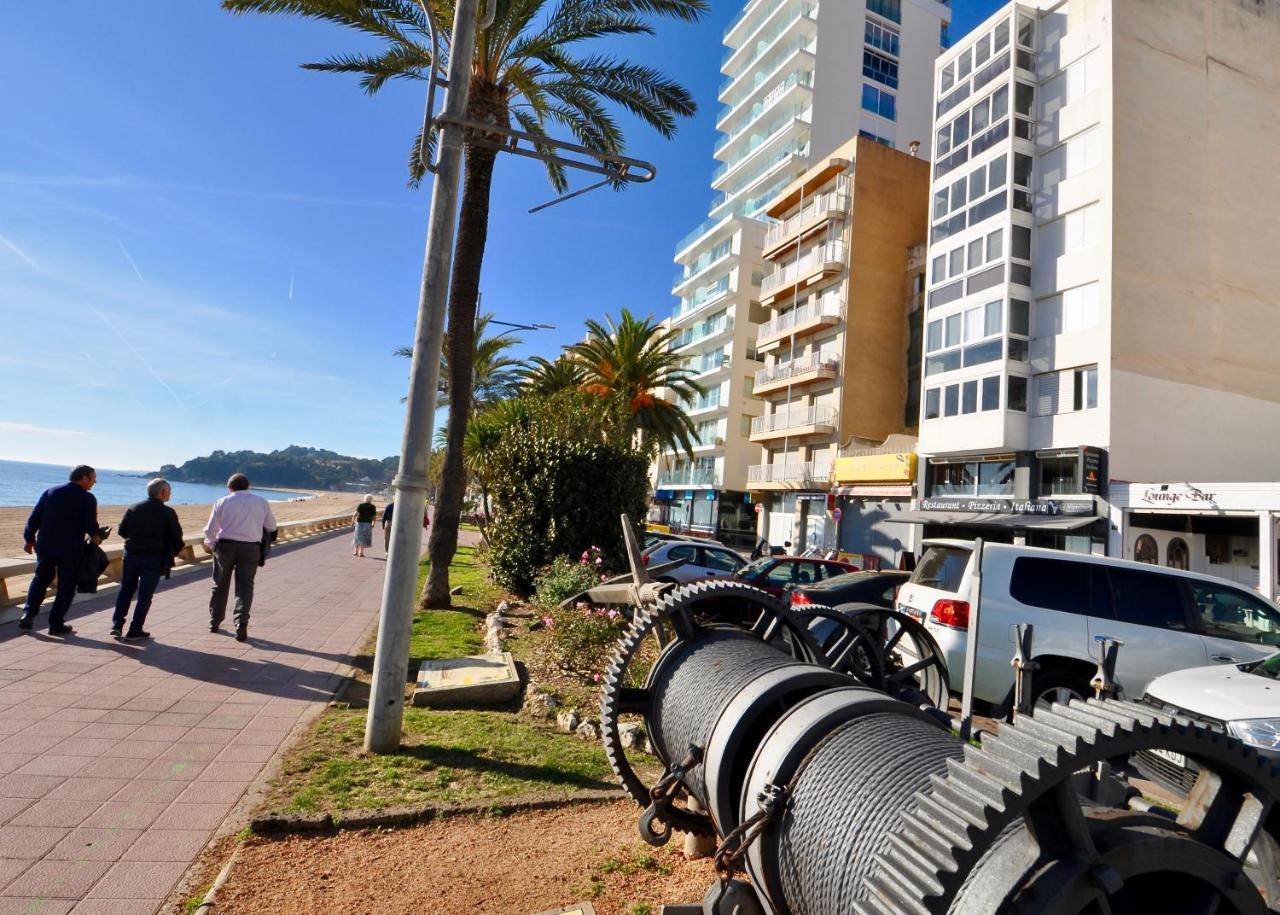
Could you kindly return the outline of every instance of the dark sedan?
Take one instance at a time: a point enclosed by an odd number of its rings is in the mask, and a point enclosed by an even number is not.
[[[790,591],[792,605],[817,604],[833,608],[848,603],[870,604],[890,609],[894,608],[894,598],[899,587],[909,579],[911,573],[893,570],[878,571],[862,571],[837,575],[812,584],[794,586]]]
[[[789,586],[804,589],[815,583],[857,571],[856,567],[842,562],[813,558],[781,556],[769,556],[756,560],[735,573],[735,578],[760,588],[778,597],[784,596]]]

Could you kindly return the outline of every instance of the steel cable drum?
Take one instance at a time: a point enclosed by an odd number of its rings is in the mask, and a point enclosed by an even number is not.
[[[748,851],[747,869],[774,915],[847,915],[870,891],[867,879],[878,869],[877,854],[887,848],[916,792],[927,789],[933,776],[947,773],[947,760],[961,758],[964,745],[922,710],[870,690],[854,687],[820,693],[796,705],[773,726],[762,742],[748,770],[739,816],[744,819],[756,813],[756,799],[769,784],[787,791],[781,817],[769,825]]]
[[[650,696],[649,729],[655,753],[668,767],[682,761],[692,746],[705,753],[713,727],[736,696],[758,678],[775,671],[797,672],[809,693],[850,681],[847,677],[795,658],[737,628],[709,630],[696,641],[675,641],[658,658],[646,684]],[[685,785],[701,801],[708,799],[703,766],[700,762],[684,776]]]

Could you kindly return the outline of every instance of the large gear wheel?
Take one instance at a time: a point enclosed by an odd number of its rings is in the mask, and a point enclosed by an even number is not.
[[[691,643],[714,628],[729,626],[750,634],[801,661],[820,662],[822,652],[807,634],[803,624],[789,614],[785,604],[759,588],[732,581],[704,581],[682,586],[663,595],[651,610],[637,610],[628,630],[617,645],[603,676],[600,707],[602,739],[608,761],[626,791],[643,808],[652,803],[652,788],[635,771],[622,744],[619,725],[622,714],[647,715],[651,712],[650,681],[639,687],[626,685],[628,668],[646,640],[652,636],[664,637],[669,628],[677,642]],[[671,828],[700,835],[713,835],[715,830],[708,815],[673,806],[663,818]]]
[[[970,915],[1000,912],[1105,913],[1125,911],[1251,913],[1269,911],[1258,887],[1244,873],[1244,861],[1262,828],[1276,836],[1280,818],[1271,805],[1280,794],[1280,771],[1273,762],[1225,735],[1133,702],[1092,700],[1044,709],[983,739],[981,748],[966,746],[963,760],[948,759],[946,775],[932,774],[930,787],[916,794],[877,858],[861,900],[852,909],[859,915]],[[1201,772],[1188,804],[1177,819],[1081,801],[1076,773],[1137,751],[1154,749],[1182,754],[1200,764]],[[1133,903],[1144,891],[1177,899],[1173,907]]]

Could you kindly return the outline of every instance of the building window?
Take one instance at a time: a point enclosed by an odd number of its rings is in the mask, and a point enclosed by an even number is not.
[[[935,419],[939,418],[940,412],[940,389],[933,388],[926,391],[925,398],[924,419]]]
[[[1011,375],[1008,379],[1007,407],[1010,411],[1027,412],[1027,379],[1021,376]]]
[[[868,49],[864,49],[863,62],[863,75],[869,79],[874,80],[894,89],[898,89],[898,63],[880,54]]]
[[[1093,409],[1097,407],[1097,366],[1074,369],[1074,410]]]
[[[901,0],[867,0],[866,7],[868,11],[895,23],[901,23]]]
[[[1078,472],[1079,461],[1075,455],[1061,457],[1043,458],[1039,460],[1040,476],[1039,495],[1046,496],[1079,493]]]
[[[1189,561],[1190,557],[1188,545],[1182,538],[1174,538],[1168,545],[1166,553],[1166,565],[1171,568],[1182,570],[1189,570]]]
[[[954,384],[947,386],[944,390],[944,415],[951,418],[959,413],[959,385]]]
[[[859,130],[859,136],[873,141],[890,148],[895,148],[896,143],[892,140],[878,135],[866,130]]]
[[[868,19],[865,24],[865,40],[868,45],[885,52],[895,57],[900,56],[900,36],[898,32],[874,20]]]
[[[982,380],[982,390],[981,411],[986,412],[999,410],[1000,384],[1000,376],[990,376]]]
[[[962,413],[966,415],[976,413],[978,408],[978,381],[974,380],[962,383]]]
[[[1022,336],[1030,336],[1030,306],[1027,301],[1019,299],[1010,299],[1009,328],[1010,333]]]
[[[862,108],[867,111],[889,120],[896,120],[896,100],[894,95],[877,87],[864,84],[862,94]]]
[[[1159,563],[1157,542],[1151,535],[1143,534],[1136,541],[1134,549],[1134,561],[1155,565]]]
[[[1014,492],[1014,475],[1015,463],[1011,461],[976,461],[963,463],[948,463],[931,465],[930,471],[931,494],[935,496],[1012,496]]]
[[[1014,224],[1011,231],[1011,254],[1013,258],[1030,261],[1031,257],[1031,228]]]

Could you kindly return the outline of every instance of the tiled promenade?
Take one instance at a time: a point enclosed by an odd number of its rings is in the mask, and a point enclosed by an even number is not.
[[[358,649],[376,617],[385,565],[380,544],[364,560],[351,557],[348,532],[333,537],[283,550],[260,569],[248,643],[234,642],[230,613],[221,634],[208,633],[208,572],[194,572],[161,584],[145,627],[155,636],[150,643],[117,642],[108,636],[114,592],[73,607],[68,619],[78,631],[66,641],[46,635],[47,611],[41,614],[36,632],[23,634],[14,624],[0,626],[0,914],[152,915],[302,717],[331,698],[352,651]]]

